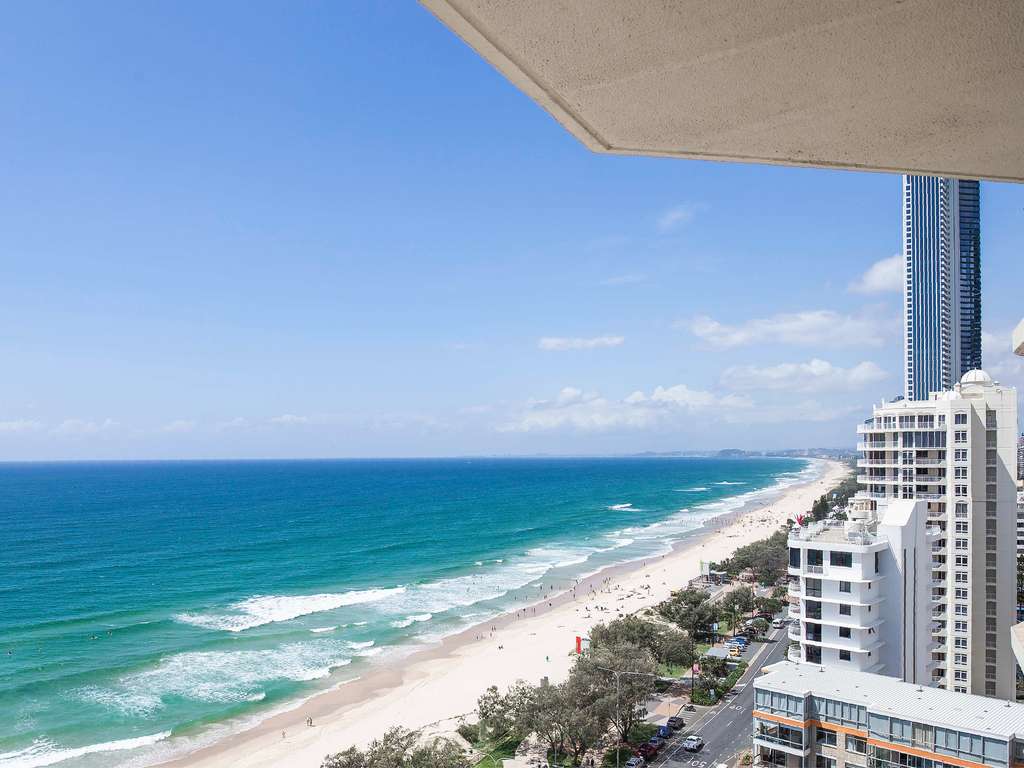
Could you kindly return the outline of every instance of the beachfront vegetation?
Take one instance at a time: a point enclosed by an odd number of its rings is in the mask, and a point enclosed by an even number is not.
[[[469,763],[462,749],[451,740],[439,738],[427,743],[422,742],[419,733],[402,728],[391,728],[381,739],[372,741],[365,751],[352,747],[343,752],[326,756],[320,768],[469,768]]]
[[[786,576],[788,565],[788,528],[782,527],[767,538],[738,548],[730,558],[716,564],[717,568],[725,571],[734,577],[748,569],[752,571],[756,580],[765,585],[774,584]]]
[[[607,625],[599,624],[592,629],[590,637],[593,648],[612,648],[632,646],[646,650],[660,666],[677,667],[687,667],[692,664],[696,657],[695,644],[691,637],[672,627],[662,623],[651,621],[635,616],[628,616],[611,621]]]
[[[841,481],[839,485],[817,499],[812,506],[810,513],[812,518],[817,521],[828,518],[834,506],[845,507],[852,496],[860,489],[855,476],[850,476]]]
[[[485,744],[517,743],[530,734],[543,746],[551,764],[580,765],[586,753],[600,743],[611,730],[621,742],[635,733],[647,714],[645,703],[654,690],[657,666],[656,653],[680,661],[689,660],[682,649],[693,648],[676,630],[631,617],[593,628],[591,650],[578,657],[566,681],[556,685],[545,683],[535,687],[519,681],[504,693],[492,686],[478,699],[478,725],[460,727],[460,733],[478,748]]]
[[[704,590],[691,587],[671,593],[671,597],[654,607],[656,613],[676,626],[694,640],[709,639],[714,635],[714,624],[720,620],[719,606],[710,599],[710,593]]]

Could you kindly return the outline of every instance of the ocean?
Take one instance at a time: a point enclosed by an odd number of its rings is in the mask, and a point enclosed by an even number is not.
[[[0,768],[124,768],[151,765],[213,742],[300,700],[481,621],[611,564],[656,556],[715,516],[763,499],[820,471],[817,463],[798,459],[649,458],[393,460],[0,464]]]

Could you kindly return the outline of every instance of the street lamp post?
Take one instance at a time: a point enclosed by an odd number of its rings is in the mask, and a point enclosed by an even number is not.
[[[615,675],[616,687],[616,717],[618,714],[620,699],[620,679],[621,675],[631,675],[658,678],[656,674],[650,673],[634,672],[618,670],[597,666],[596,668],[609,672]],[[620,756],[620,748],[618,744],[616,747],[616,768],[619,768]]]

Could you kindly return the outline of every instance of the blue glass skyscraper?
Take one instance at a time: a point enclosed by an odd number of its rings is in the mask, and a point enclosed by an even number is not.
[[[951,389],[965,372],[981,367],[980,232],[979,181],[935,177],[903,175],[903,252],[905,265],[904,286],[905,397],[917,400],[927,399],[930,392]]]

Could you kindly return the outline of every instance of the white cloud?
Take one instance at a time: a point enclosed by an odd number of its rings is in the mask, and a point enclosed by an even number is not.
[[[720,348],[729,348],[748,344],[767,343],[777,343],[797,345],[816,345],[847,346],[863,345],[876,346],[883,342],[886,330],[884,319],[877,316],[862,316],[844,315],[831,310],[810,310],[802,312],[778,314],[762,318],[756,318],[737,324],[726,324],[707,316],[699,316],[691,321],[678,323],[711,345]]]
[[[292,414],[284,414],[279,416],[273,417],[268,421],[273,424],[290,426],[310,424],[311,420],[308,416],[304,416]]]
[[[726,369],[721,376],[722,385],[739,390],[783,390],[801,392],[856,390],[885,378],[889,375],[874,362],[865,361],[848,368],[843,368],[814,357],[810,361],[798,363],[783,363],[771,366],[737,366]]]
[[[589,338],[551,337],[544,337],[538,340],[538,348],[547,351],[565,351],[616,347],[621,346],[625,340],[623,336],[609,336],[590,337]]]
[[[250,422],[245,417],[236,417],[230,420],[219,422],[214,426],[217,431],[222,431],[234,429],[243,429],[250,426]]]
[[[95,435],[111,430],[118,426],[118,422],[108,418],[100,422],[74,418],[72,419],[67,419],[62,422],[51,431],[55,434],[62,436],[75,437]]]
[[[605,286],[618,286],[636,284],[647,281],[647,276],[642,274],[632,273],[613,276],[600,281],[600,285]]]
[[[530,400],[523,411],[497,429],[504,432],[525,432],[564,429],[587,432],[602,431],[614,429],[642,429],[667,424],[695,413],[716,409],[745,409],[753,406],[746,397],[734,395],[720,396],[710,392],[691,389],[682,383],[671,387],[657,387],[650,395],[638,390],[622,400],[613,400],[572,387],[564,387],[554,400]]]
[[[727,420],[735,423],[756,424],[788,424],[794,422],[826,422],[842,419],[849,421],[871,409],[860,405],[827,405],[815,400],[804,400],[799,402],[762,405],[744,414],[727,413]]]
[[[849,290],[858,293],[867,293],[902,292],[905,279],[905,267],[903,255],[898,254],[891,257],[877,261],[857,280],[850,284]]]
[[[42,423],[38,421],[23,419],[16,419],[14,420],[0,421],[0,434],[7,434],[24,433],[36,431],[42,428]]]
[[[197,423],[193,420],[188,420],[180,419],[169,422],[161,428],[161,432],[177,434],[189,433],[195,430]]]
[[[661,232],[666,233],[672,231],[681,225],[688,223],[694,219],[701,206],[694,204],[689,203],[676,206],[664,212],[658,219],[658,228]]]

